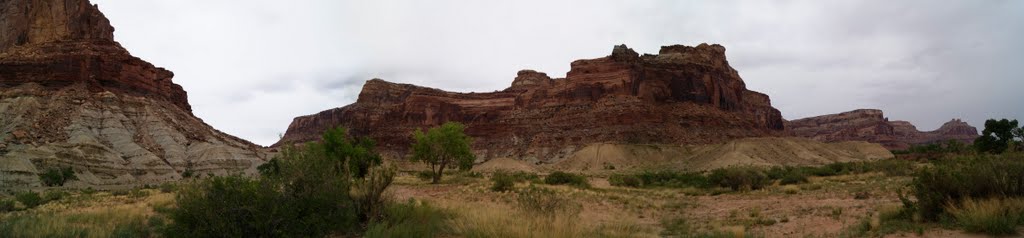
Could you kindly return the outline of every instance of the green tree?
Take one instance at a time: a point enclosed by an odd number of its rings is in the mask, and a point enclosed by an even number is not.
[[[990,119],[985,122],[985,128],[983,131],[983,135],[975,140],[975,148],[980,152],[999,154],[1007,150],[1014,140],[1015,134],[1019,134],[1018,121],[1016,120],[1001,119],[1001,120]]]
[[[432,183],[439,183],[443,172],[445,168],[453,167],[462,170],[467,170],[471,168],[474,162],[475,158],[470,148],[473,139],[464,134],[465,125],[455,122],[448,122],[440,126],[432,128],[425,133],[419,129],[413,133],[414,142],[412,146],[413,153],[411,159],[414,161],[421,161],[426,163],[431,167],[432,179]]]

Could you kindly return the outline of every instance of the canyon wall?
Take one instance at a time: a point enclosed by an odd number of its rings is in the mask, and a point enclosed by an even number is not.
[[[658,55],[640,55],[624,45],[614,47],[611,55],[600,58],[573,61],[566,78],[553,79],[543,73],[530,70],[520,71],[507,89],[488,93],[457,93],[375,79],[366,82],[355,103],[315,114],[294,118],[282,139],[275,146],[317,140],[324,129],[340,126],[348,128],[354,135],[371,137],[377,141],[384,153],[396,157],[402,157],[411,143],[410,135],[415,130],[436,126],[448,121],[456,121],[467,125],[467,134],[475,138],[473,147],[480,159],[506,157],[548,162],[560,160],[586,145],[601,142],[624,143],[702,144],[723,142],[738,138],[772,136],[784,132],[784,123],[778,110],[772,107],[768,95],[748,90],[736,70],[729,66],[723,46],[702,44],[695,47],[676,45],[662,47]]]
[[[79,178],[69,186],[133,186],[181,179],[183,174],[209,174],[252,173],[266,158],[260,146],[216,130],[193,115],[186,93],[182,87],[172,82],[173,73],[130,55],[113,37],[114,28],[98,8],[87,0],[0,0],[0,189],[42,186],[37,175],[48,169],[72,167]]]

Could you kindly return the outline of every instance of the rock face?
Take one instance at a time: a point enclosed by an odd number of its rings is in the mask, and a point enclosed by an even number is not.
[[[977,129],[958,119],[951,120],[935,131],[921,132],[914,125],[906,121],[891,121],[883,115],[882,110],[872,109],[861,109],[853,111],[836,114],[806,118],[787,122],[786,127],[796,135],[826,142],[851,141],[867,141],[881,144],[890,150],[904,150],[911,146],[956,140],[966,143],[972,143],[978,136]]]
[[[616,46],[610,56],[573,62],[566,78],[552,79],[545,74],[530,70],[520,71],[508,89],[490,93],[456,93],[405,84],[398,84],[375,79],[366,82],[356,102],[349,105],[294,119],[283,138],[274,146],[314,140],[328,127],[345,126],[354,134],[374,138],[387,155],[402,156],[411,142],[410,133],[417,129],[432,127],[448,121],[457,121],[468,125],[467,134],[475,138],[473,146],[480,159],[506,157],[548,162],[557,161],[588,144],[601,142],[686,144],[723,142],[731,139],[774,135],[783,131],[784,124],[779,111],[772,107],[768,95],[748,90],[736,71],[726,62],[724,46],[702,44],[695,47],[676,45],[663,47],[658,55],[640,55],[623,45]]]
[[[37,174],[49,168],[72,166],[80,179],[70,184],[82,186],[126,186],[180,179],[185,171],[206,175],[252,171],[264,158],[259,146],[216,130],[193,115],[185,91],[171,80],[173,73],[132,56],[113,39],[113,28],[98,8],[87,0],[0,0],[0,121],[0,188],[41,186]]]

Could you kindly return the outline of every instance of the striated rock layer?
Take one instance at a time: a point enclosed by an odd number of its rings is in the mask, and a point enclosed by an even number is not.
[[[944,124],[937,130],[924,132],[920,131],[912,124],[906,121],[891,121],[883,115],[882,110],[872,109],[861,109],[843,113],[819,116],[790,121],[786,122],[786,127],[796,135],[826,142],[851,141],[867,141],[881,144],[890,150],[904,150],[913,145],[918,145],[942,142],[953,140],[970,143],[979,136],[976,128],[958,119],[954,119]]]
[[[736,138],[774,135],[783,131],[784,124],[779,111],[772,107],[768,95],[748,90],[736,70],[729,66],[723,46],[702,44],[695,47],[677,45],[662,47],[658,55],[640,55],[623,45],[616,46],[610,56],[573,62],[566,78],[553,79],[542,73],[530,70],[520,71],[508,89],[490,93],[456,93],[405,84],[398,84],[375,79],[366,82],[356,102],[349,105],[294,119],[283,138],[274,146],[316,140],[321,132],[330,127],[343,126],[350,129],[354,135],[368,136],[376,140],[387,155],[402,156],[411,142],[410,135],[413,130],[439,125],[447,121],[457,121],[468,125],[467,134],[475,138],[473,147],[481,159],[504,157],[550,162],[560,160],[589,144],[600,142],[635,143],[691,144],[724,142]]]
[[[173,73],[132,56],[113,39],[113,28],[98,8],[87,0],[0,0],[0,188],[41,186],[37,174],[49,168],[72,166],[80,180],[71,184],[81,186],[134,185],[180,179],[186,170],[196,174],[220,174],[253,171],[264,159],[259,146],[216,130],[193,115],[185,91],[171,80]]]

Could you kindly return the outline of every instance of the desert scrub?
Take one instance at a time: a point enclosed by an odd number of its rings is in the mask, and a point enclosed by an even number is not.
[[[585,176],[576,174],[568,173],[560,171],[556,171],[546,176],[544,182],[550,185],[569,185],[580,188],[589,188],[590,184]]]
[[[5,198],[0,198],[0,213],[14,211],[16,208],[16,203],[14,200]]]
[[[898,233],[913,232],[919,235],[923,234],[925,226],[921,223],[915,220],[913,210],[905,205],[895,205],[891,206],[885,206],[879,209],[877,213],[862,219],[854,225],[845,229],[840,235],[840,237],[880,237],[885,235]]]
[[[709,181],[720,186],[729,188],[734,191],[751,190],[756,190],[765,187],[769,182],[768,178],[763,171],[764,170],[754,167],[728,167],[730,168],[725,168],[713,170],[708,176]]]
[[[609,181],[610,185],[614,186],[627,187],[639,188],[643,186],[642,180],[636,176],[632,175],[614,174],[609,177]]]
[[[993,235],[1008,235],[1015,234],[1018,225],[1024,224],[1024,199],[1020,198],[1008,199],[992,199],[978,200],[967,198],[962,201],[960,205],[952,206],[947,206],[947,211],[955,218],[958,225],[962,227],[965,231]]]
[[[537,215],[548,216],[554,216],[558,214],[577,214],[581,209],[580,205],[559,194],[554,190],[533,186],[532,185],[518,192],[516,201],[518,208],[524,212]]]
[[[24,192],[20,192],[15,195],[15,199],[27,208],[29,209],[34,208],[45,203],[46,202],[38,193],[30,191],[26,191]]]
[[[452,232],[449,222],[452,217],[451,213],[440,208],[436,208],[425,202],[419,202],[411,199],[405,203],[396,203],[390,204],[386,207],[384,215],[382,219],[371,222],[366,232],[365,237],[369,238],[382,237],[437,237],[446,235]]]
[[[490,190],[497,192],[504,192],[513,190],[515,186],[515,179],[512,175],[507,172],[503,171],[497,171],[492,175],[491,180],[493,183]]]
[[[945,209],[948,204],[959,204],[966,199],[1015,198],[1024,196],[1024,156],[1016,155],[1004,155],[1000,156],[980,155],[936,162],[934,166],[923,169],[917,173],[912,183],[914,194],[918,201],[916,207],[921,216],[927,220],[936,221],[945,213]]]

